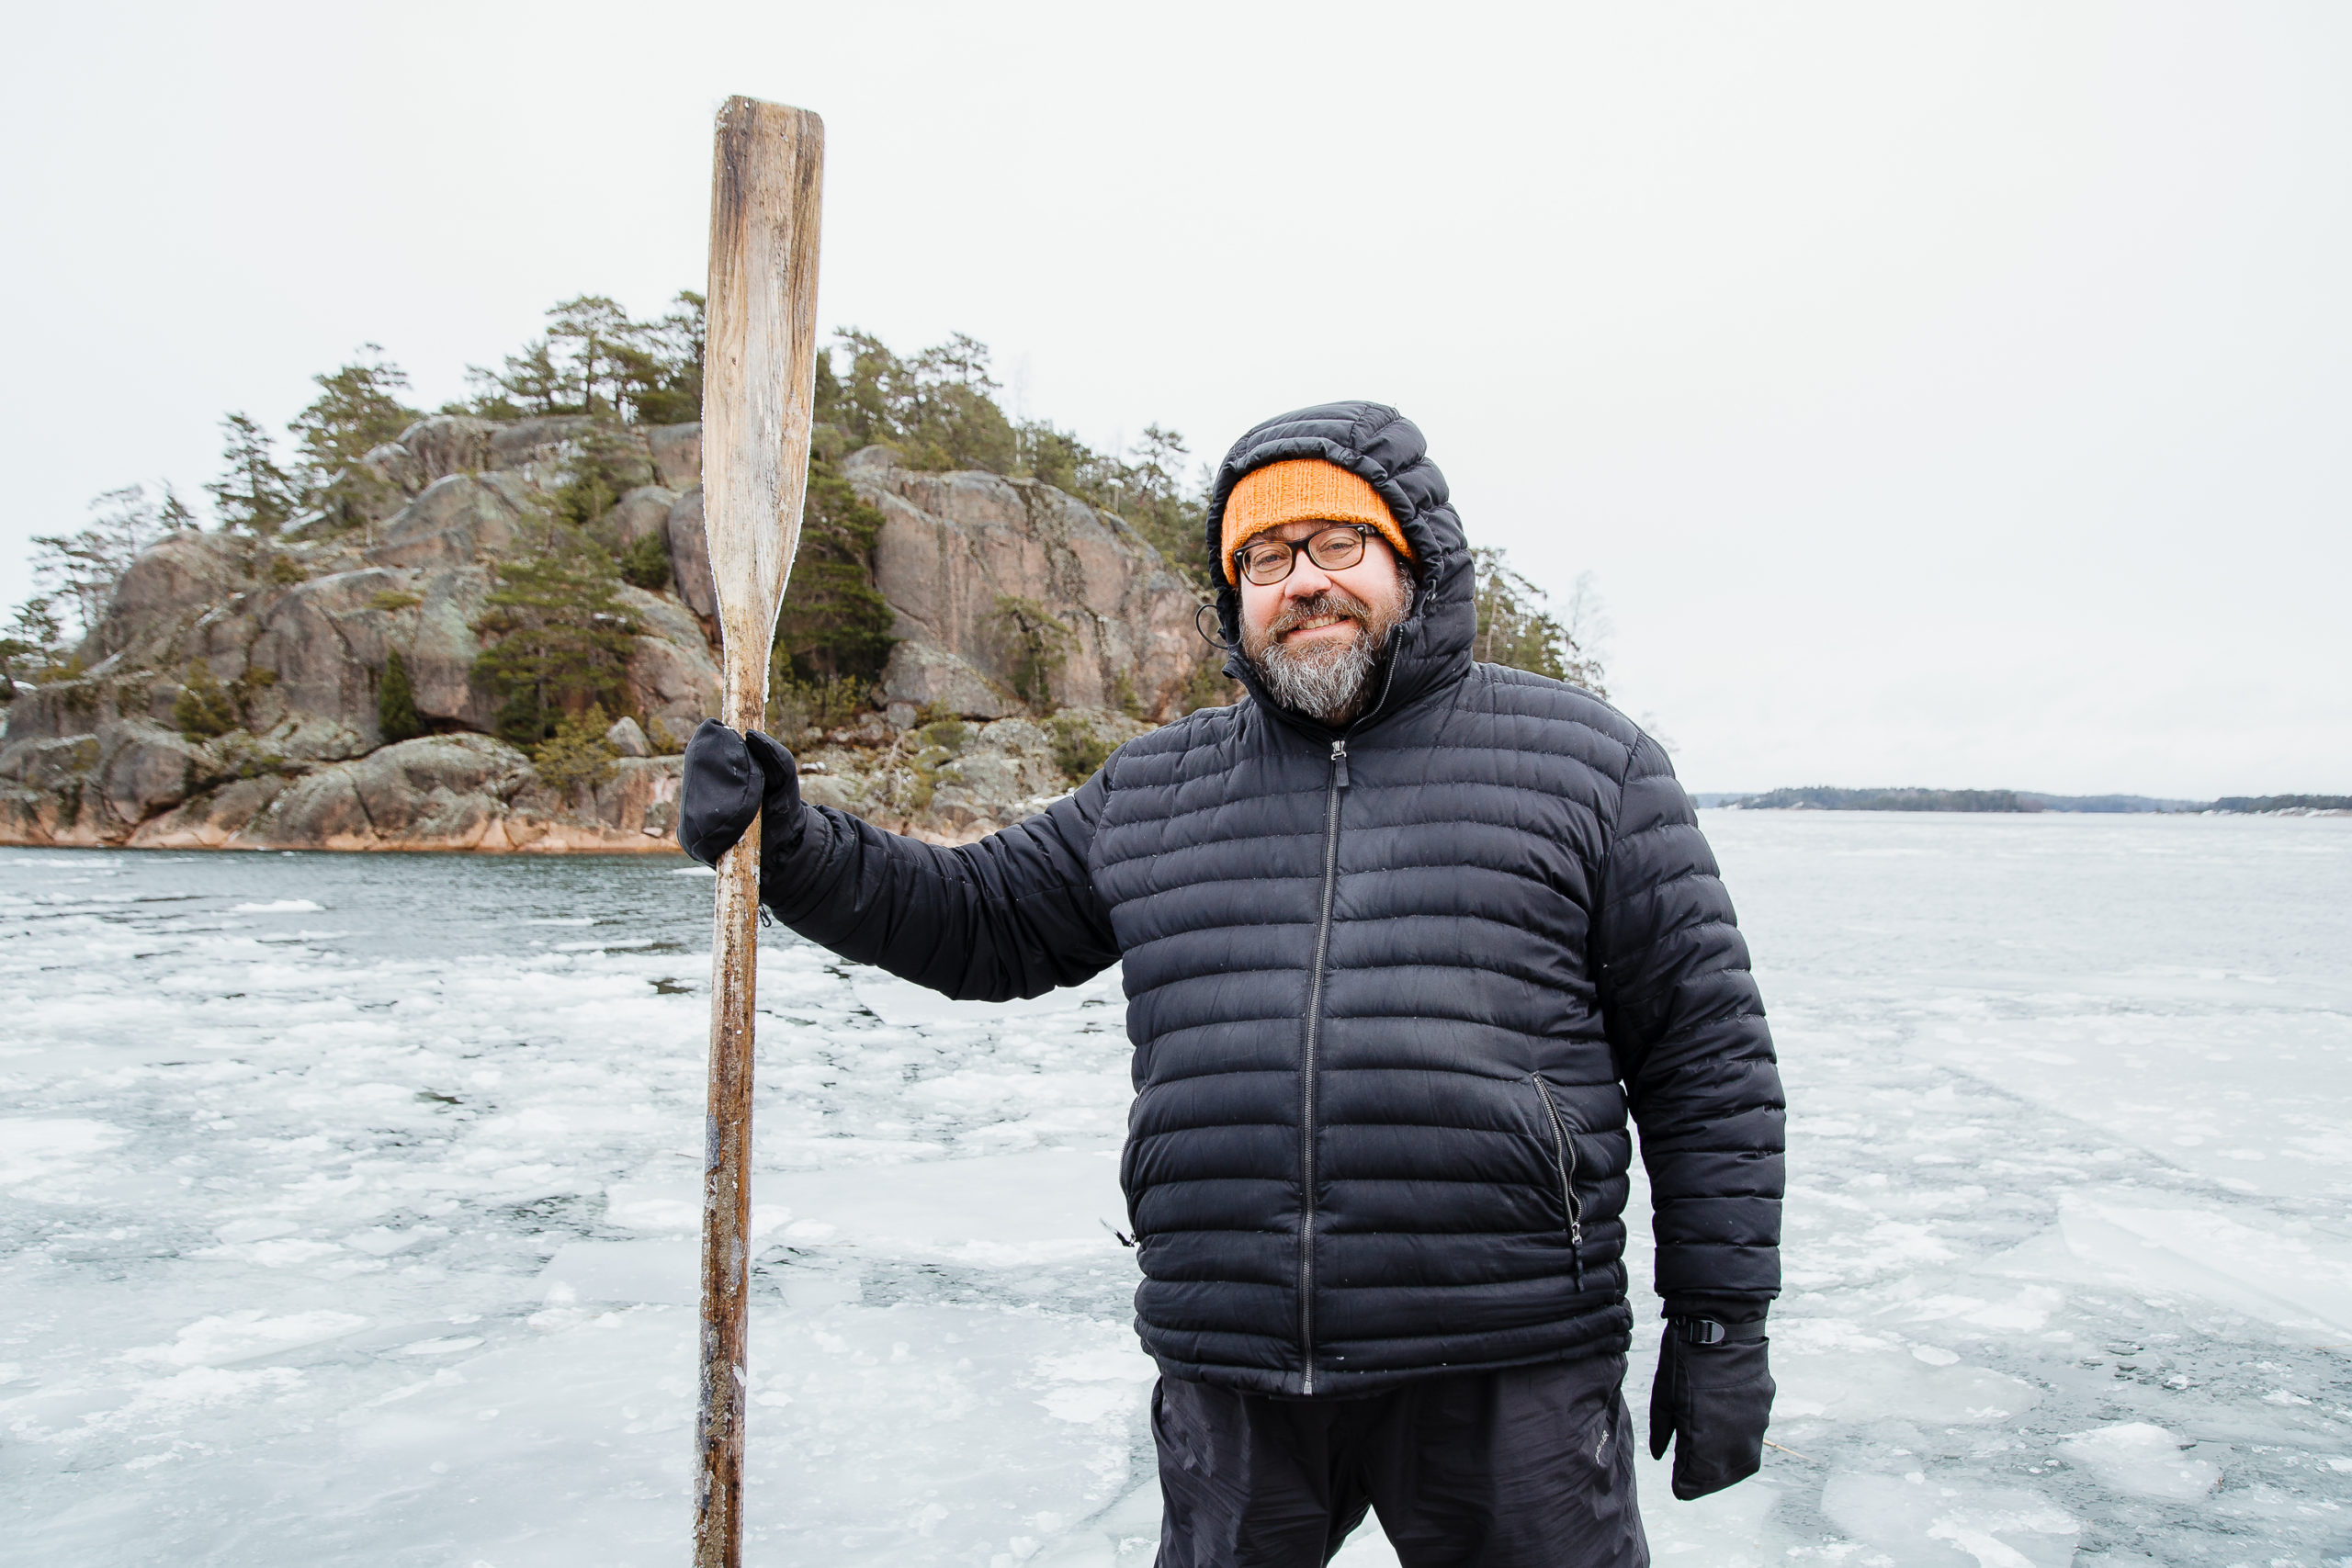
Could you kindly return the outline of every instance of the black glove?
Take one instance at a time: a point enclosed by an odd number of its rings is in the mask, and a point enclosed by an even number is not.
[[[682,849],[697,863],[715,867],[719,858],[738,842],[756,818],[763,818],[767,852],[793,849],[803,831],[800,795],[794,759],[780,743],[756,730],[742,735],[716,719],[706,718],[697,728],[685,749],[677,835]]]
[[[1650,1449],[1653,1459],[1663,1458],[1670,1438],[1678,1437],[1671,1479],[1674,1496],[1687,1501],[1719,1491],[1758,1472],[1775,1386],[1767,1366],[1768,1341],[1763,1321],[1728,1325],[1712,1318],[1677,1317],[1666,1325],[1651,1400]]]

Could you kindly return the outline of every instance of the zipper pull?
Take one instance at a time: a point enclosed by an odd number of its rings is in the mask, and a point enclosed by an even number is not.
[[[1573,1288],[1579,1297],[1585,1291],[1585,1272],[1582,1253],[1584,1239],[1581,1220],[1581,1205],[1576,1199],[1571,1182],[1569,1193],[1569,1235],[1572,1256]]]
[[[1337,788],[1345,789],[1350,782],[1345,739],[1334,739],[1332,743],[1331,761],[1336,771],[1335,784]]]

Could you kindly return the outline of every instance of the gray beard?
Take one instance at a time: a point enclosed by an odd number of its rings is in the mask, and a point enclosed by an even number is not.
[[[1353,717],[1369,697],[1371,683],[1378,670],[1383,647],[1375,644],[1374,634],[1367,627],[1343,648],[1300,653],[1277,643],[1267,648],[1253,662],[1269,694],[1281,705],[1317,722],[1336,727]]]
[[[1410,614],[1416,594],[1409,568],[1398,563],[1400,599],[1391,616],[1376,607],[1358,622],[1359,635],[1341,648],[1296,651],[1271,637],[1263,647],[1251,647],[1257,639],[1245,634],[1243,653],[1276,704],[1317,722],[1337,728],[1357,716],[1373,697],[1374,681],[1381,675],[1390,635]]]

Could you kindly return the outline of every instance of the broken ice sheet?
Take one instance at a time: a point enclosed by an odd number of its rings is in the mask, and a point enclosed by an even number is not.
[[[709,879],[670,862],[0,852],[0,1483],[21,1549],[47,1562],[640,1563],[676,1562],[685,1532],[707,957],[616,947],[641,939],[707,948]],[[1785,1295],[1772,1329],[1782,1397],[1762,1476],[1687,1505],[1645,1452],[1636,1470],[1658,1562],[2034,1564],[2340,1557],[2352,1467],[2343,1318],[2352,1163],[2339,1134],[2352,1094],[2352,825],[2326,820],[1957,818],[1710,812],[1704,818],[1758,958],[1792,1100]],[[937,1002],[771,931],[762,960],[751,1448],[752,1556],[835,1564],[1148,1562],[1159,1528],[1144,1409],[1152,1369],[1135,1350],[1116,1168],[1128,1090],[1114,980],[1010,1010]],[[1655,1300],[1643,1290],[1627,1394],[1641,1430],[1656,1348]],[[282,915],[236,910],[301,899],[333,912],[334,933]],[[1341,1553],[1342,1568],[1395,1561],[1371,1524]],[[616,942],[557,953],[558,926],[587,921]],[[1647,1278],[1646,1192],[1635,1189],[1632,1274]]]

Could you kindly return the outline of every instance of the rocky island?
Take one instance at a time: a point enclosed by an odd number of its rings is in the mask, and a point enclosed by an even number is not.
[[[30,679],[10,679],[0,745],[0,842],[15,845],[354,850],[663,851],[671,849],[683,740],[717,705],[714,601],[701,525],[698,424],[627,423],[584,412],[506,418],[450,412],[414,420],[348,474],[372,503],[292,520],[278,529],[171,527],[130,558],[79,641]],[[861,518],[845,564],[875,615],[879,671],[798,681],[780,645],[774,723],[805,758],[809,797],[938,841],[968,842],[1072,787],[1117,741],[1223,694],[1214,653],[1194,630],[1198,589],[1123,517],[1033,477],[911,467],[896,447],[876,442],[826,460],[837,500]],[[555,742],[502,722],[502,696],[483,658],[530,619],[526,563],[570,544],[619,565],[595,601],[616,678],[584,738],[575,712],[555,713]],[[591,469],[606,501],[574,528],[555,521]],[[821,593],[826,558],[819,538],[803,565]]]
[[[684,741],[718,704],[715,604],[700,491],[701,299],[684,293],[659,321],[633,321],[611,299],[586,295],[549,310],[548,330],[494,370],[470,370],[477,395],[428,414],[404,405],[407,378],[368,344],[353,363],[313,378],[320,396],[288,425],[300,452],[286,468],[259,423],[232,412],[208,529],[166,485],[159,505],[139,486],[100,495],[80,534],[35,536],[37,593],[0,633],[0,845],[156,848],[652,852],[671,849]],[[808,797],[939,843],[971,842],[1074,788],[1125,738],[1238,694],[1195,624],[1208,580],[1203,472],[1187,479],[1182,437],[1152,425],[1126,453],[1104,453],[1044,421],[1009,418],[995,398],[986,346],[961,335],[909,357],[853,329],[817,358],[817,422],[800,547],[772,651],[768,728],[800,757]],[[1498,551],[1478,548],[1478,656],[1602,689],[1600,661]]]

